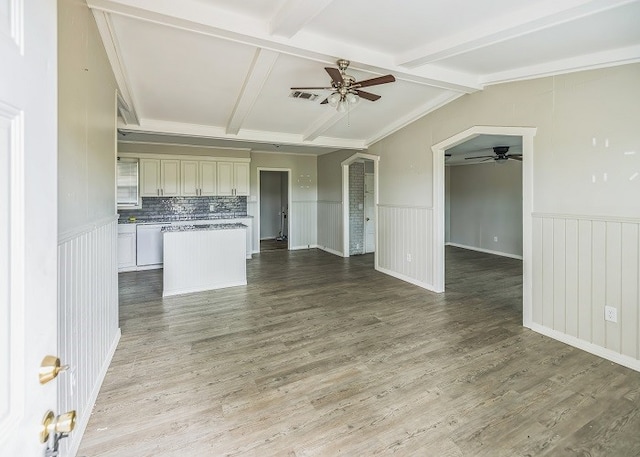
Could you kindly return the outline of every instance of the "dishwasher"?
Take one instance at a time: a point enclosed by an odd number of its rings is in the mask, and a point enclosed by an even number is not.
[[[145,266],[156,265],[161,266],[163,263],[163,235],[161,231],[163,227],[171,226],[169,224],[137,224],[137,245],[136,249],[137,261],[137,266]]]

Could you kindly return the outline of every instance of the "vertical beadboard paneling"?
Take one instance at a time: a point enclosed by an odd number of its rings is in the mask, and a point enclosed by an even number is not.
[[[290,213],[292,227],[290,235],[290,249],[303,249],[315,246],[317,245],[317,201],[293,201]]]
[[[585,348],[602,348],[611,358],[635,367],[640,355],[640,220],[551,214],[547,215],[533,215],[533,321],[544,328],[589,344]],[[604,321],[604,310],[605,304],[617,308],[618,322]]]
[[[543,272],[542,279],[542,324],[547,327],[554,328],[554,291],[553,287],[554,281],[554,238],[554,218],[543,219],[542,247]]]
[[[579,286],[578,293],[578,338],[591,342],[592,340],[592,283],[591,279],[592,269],[592,222],[588,220],[578,220],[578,282]]]
[[[606,298],[606,251],[607,239],[606,222],[598,220],[592,222],[592,275],[591,279],[592,283],[592,342],[602,347],[606,347],[605,332],[604,309]]]
[[[378,244],[377,259],[378,267],[381,271],[423,286],[431,288],[434,275],[432,270],[433,260],[433,253],[430,247],[432,236],[432,209],[420,207],[399,207],[387,205],[380,205],[378,209]]]
[[[613,306],[617,308],[619,313],[617,323],[609,322],[605,322],[605,347],[620,353],[620,337],[621,311],[620,307],[621,299],[621,251],[622,247],[621,230],[621,224],[617,222],[607,222],[606,255],[606,272],[605,274],[606,282],[605,286],[606,300],[604,304]]]
[[[565,227],[565,314],[566,318],[565,325],[565,333],[575,337],[578,337],[578,325],[579,321],[578,302],[578,264],[579,260],[578,245],[578,220],[565,220]]]
[[[553,283],[553,328],[566,334],[566,224],[564,219],[553,219],[553,241],[552,245],[553,251],[553,274],[554,278]]]
[[[318,222],[317,243],[320,248],[325,249],[336,254],[342,254],[343,244],[342,203],[333,201],[318,201],[318,214],[317,218]]]
[[[620,324],[621,340],[620,352],[625,355],[636,358],[640,358],[640,354],[638,351],[638,334],[633,331],[640,327],[638,323],[639,315],[639,267],[640,263],[639,230],[639,224],[633,224],[625,223],[621,225],[621,245],[624,247],[621,250],[621,280],[620,285],[621,289],[620,304],[618,319]]]
[[[58,246],[58,319],[59,333],[58,338],[59,356],[63,362],[70,366],[69,372],[58,378],[58,411],[76,410],[78,415],[78,429],[84,429],[118,337],[117,260],[117,221],[113,217],[102,224],[63,238]],[[77,433],[60,443],[63,449],[77,448],[82,433]]]

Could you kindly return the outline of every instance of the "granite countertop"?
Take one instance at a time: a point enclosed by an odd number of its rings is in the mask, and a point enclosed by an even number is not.
[[[160,231],[164,233],[167,232],[197,231],[212,230],[227,230],[236,229],[247,228],[247,226],[243,224],[239,223],[234,223],[230,224],[208,224],[186,225],[176,225],[164,227]]]
[[[185,222],[193,220],[194,221],[204,221],[221,219],[240,219],[253,218],[253,216],[236,214],[209,214],[205,215],[198,215],[194,217],[188,217],[176,218],[175,216],[161,217],[135,217],[135,220],[131,221],[128,217],[119,218],[118,223],[121,224],[142,224],[165,223],[170,223]]]

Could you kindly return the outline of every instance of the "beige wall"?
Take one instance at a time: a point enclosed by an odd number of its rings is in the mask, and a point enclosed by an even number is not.
[[[522,256],[522,167],[520,162],[510,160],[500,164],[494,162],[479,164],[447,167],[445,190],[445,221],[447,220],[446,209],[449,208],[449,226],[445,226],[445,233],[449,233],[449,241],[458,245],[515,256]],[[499,238],[495,242],[494,237]]]
[[[115,194],[116,108],[116,83],[94,20],[84,1],[59,1],[58,21],[59,25],[58,62],[59,97],[58,190],[58,230],[62,234],[115,214]]]
[[[335,152],[318,156],[318,200],[323,201],[338,202],[342,201],[342,170],[341,163],[353,155],[359,152],[355,150],[341,150]]]
[[[640,190],[640,177],[632,179],[634,172],[640,170],[640,114],[640,64],[597,70],[492,86],[480,92],[464,96],[371,146],[369,152],[380,156],[380,204],[432,206],[433,198],[431,185],[432,163],[431,145],[476,125],[501,126],[527,126],[539,128],[534,143],[533,165],[535,194],[533,211],[637,217],[640,213],[640,200],[629,197]]]
[[[316,156],[307,155],[279,154],[256,152],[251,152],[251,196],[257,196],[257,168],[287,168],[291,169],[292,191],[291,201],[317,201],[317,160]]]

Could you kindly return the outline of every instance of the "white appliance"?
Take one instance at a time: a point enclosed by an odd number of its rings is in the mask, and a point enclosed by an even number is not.
[[[136,249],[137,261],[138,266],[160,265],[163,264],[163,235],[160,229],[171,224],[137,224],[137,245]]]

